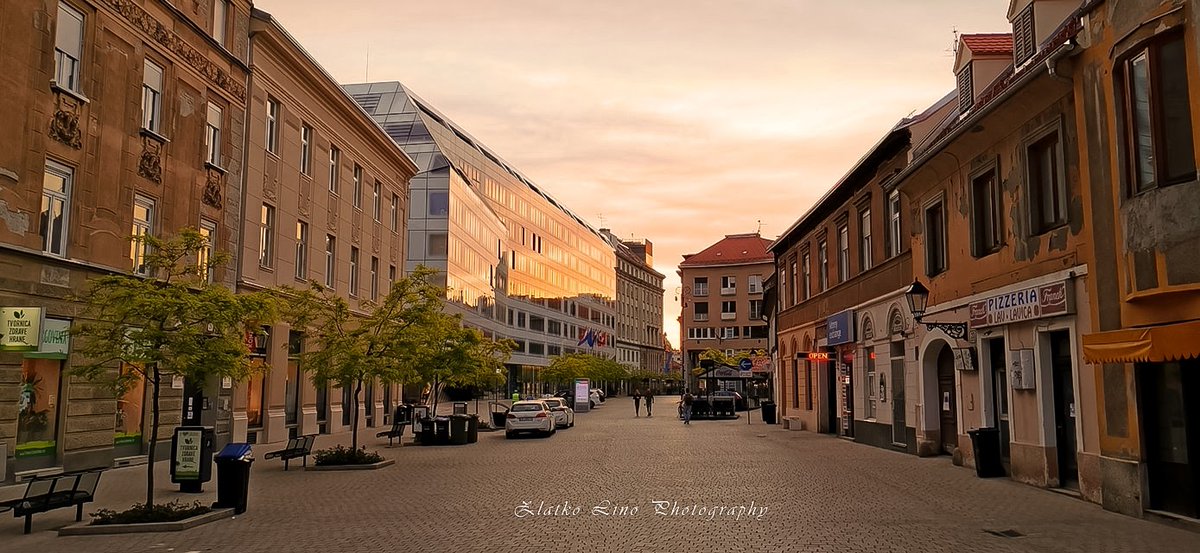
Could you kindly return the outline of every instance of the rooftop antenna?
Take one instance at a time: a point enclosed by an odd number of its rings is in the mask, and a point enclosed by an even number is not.
[[[364,82],[370,82],[369,75],[370,48],[369,42],[366,47],[366,60],[364,74]]]
[[[756,231],[756,234],[761,234],[761,230],[763,225],[761,219],[759,219],[758,221],[757,219],[758,227]]]
[[[954,38],[952,45],[946,50],[948,57],[954,57],[957,52],[957,46],[959,42],[960,34],[956,26],[952,27],[952,31]]]
[[[598,216],[600,224],[600,225],[603,229],[605,225],[605,218],[602,212]]]

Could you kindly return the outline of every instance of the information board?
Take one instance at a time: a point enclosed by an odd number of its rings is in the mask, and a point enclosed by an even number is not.
[[[590,379],[575,379],[575,392],[574,394],[575,400],[574,411],[588,411],[590,406],[589,400],[590,398]]]

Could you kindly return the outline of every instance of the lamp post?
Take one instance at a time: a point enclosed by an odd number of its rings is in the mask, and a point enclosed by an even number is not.
[[[905,296],[915,321],[925,325],[928,330],[941,330],[951,337],[960,340],[965,340],[968,329],[968,323],[959,323],[928,321],[922,321],[928,304],[929,290],[916,279],[905,292]]]

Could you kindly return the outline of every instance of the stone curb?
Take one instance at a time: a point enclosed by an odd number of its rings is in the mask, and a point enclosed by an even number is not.
[[[340,471],[363,470],[373,470],[382,468],[395,464],[395,459],[386,459],[378,463],[358,465],[340,465],[312,466],[304,468],[307,471]]]
[[[159,532],[175,532],[185,530],[208,523],[234,516],[234,508],[222,508],[200,515],[179,521],[171,522],[123,524],[93,525],[87,522],[71,525],[58,530],[58,536],[96,535]]]

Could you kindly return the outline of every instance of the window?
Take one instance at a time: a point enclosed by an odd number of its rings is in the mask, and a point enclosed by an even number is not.
[[[226,36],[226,24],[229,5],[228,0],[216,0],[213,5],[213,27],[212,36],[220,45],[225,46]]]
[[[827,290],[829,286],[828,260],[827,243],[825,240],[819,241],[819,276],[820,291],[823,292]]]
[[[357,247],[351,246],[350,253],[349,276],[349,294],[352,296],[357,296],[358,292],[359,278],[358,274],[359,268],[359,250]]]
[[[325,286],[331,288],[335,288],[336,264],[336,237],[327,234],[325,250],[326,254],[325,273]]]
[[[268,96],[267,106],[266,148],[271,153],[278,154],[280,115],[280,105],[278,101]]]
[[[428,197],[429,216],[444,216],[448,214],[449,205],[448,192],[444,191],[430,191]],[[522,244],[525,244],[525,229],[522,227]]]
[[[148,248],[144,238],[153,233],[153,219],[155,203],[152,199],[137,194],[133,209],[133,217],[132,234],[135,238],[131,244],[131,257],[134,273],[145,276],[149,274],[149,270],[144,263]]]
[[[790,265],[791,270],[792,284],[788,291],[790,300],[788,305],[795,305],[797,302],[797,288],[798,284],[797,271],[797,263],[793,260]]]
[[[331,145],[329,152],[329,190],[335,194],[339,192],[340,184],[340,149],[335,146]]]
[[[398,224],[399,200],[399,196],[393,193],[391,197],[390,210],[390,227],[393,232],[398,232]]]
[[[206,147],[206,154],[205,161],[213,166],[221,167],[221,131],[223,116],[221,108],[215,104],[211,102],[207,104],[207,111],[205,135]]]
[[[388,293],[390,293],[391,288],[395,281],[396,277],[396,269],[394,265],[389,265],[388,280]]]
[[[369,282],[370,296],[370,300],[376,300],[378,296],[378,282],[379,260],[376,256],[371,256],[370,273],[370,284]]]
[[[51,255],[66,256],[67,233],[73,173],[70,168],[47,160],[45,169],[39,229],[42,240],[42,251]]]
[[[698,322],[709,321],[709,306],[707,302],[694,303],[694,313],[693,320]]]
[[[301,125],[301,152],[300,169],[302,174],[311,176],[313,129],[307,125]],[[336,192],[333,187],[334,183],[330,181],[331,191]]]
[[[947,267],[944,215],[942,202],[939,201],[925,209],[925,241],[926,275],[932,277],[945,271]]]
[[[142,103],[142,127],[158,134],[161,130],[161,105],[164,77],[162,68],[149,60],[144,60]]]
[[[735,276],[722,276],[721,294],[723,295],[734,294],[736,291],[736,282],[737,280]]]
[[[754,320],[758,320],[762,319],[763,313],[762,309],[763,301],[755,299],[757,300],[749,300],[749,317]]]
[[[899,191],[892,191],[889,195],[887,201],[887,230],[885,238],[886,239],[887,257],[890,258],[899,255],[902,250],[901,231],[901,204]]]
[[[197,253],[198,257],[198,272],[201,280],[208,283],[212,283],[214,279],[214,273],[209,266],[212,257],[213,249],[216,239],[216,234],[217,224],[211,220],[201,219],[199,227],[199,232],[205,243],[200,248]]]
[[[363,174],[362,168],[356,163],[353,170],[353,206],[356,208],[361,209],[362,205],[362,196],[363,192],[362,188]]]
[[[380,181],[375,180],[373,190],[373,218],[375,222],[380,222],[381,218],[382,192],[382,185]]]
[[[295,263],[295,277],[302,280],[307,278],[307,256],[309,237],[308,223],[302,221],[297,221],[296,226],[296,240]]]
[[[976,257],[981,257],[993,253],[999,249],[1003,242],[1002,209],[1002,201],[995,168],[973,178],[971,190],[973,243],[973,252]]]
[[[870,270],[873,265],[873,246],[871,230],[871,214],[869,209],[861,211],[860,218],[860,269],[864,272]]]
[[[736,319],[737,314],[736,303],[735,301],[722,301],[722,311],[721,316],[722,320],[731,320]]]
[[[55,52],[55,84],[68,90],[81,93],[80,63],[83,47],[84,15],[61,1],[58,6]]]
[[[260,267],[269,268],[273,266],[274,252],[275,208],[274,207],[264,203],[261,210],[260,243]]]
[[[445,257],[447,254],[447,234],[442,232],[430,233],[427,240],[427,255],[432,256]]]
[[[959,102],[959,113],[965,114],[973,107],[974,97],[972,69],[972,64],[968,63],[961,69],[957,75],[957,82]]]
[[[877,416],[877,387],[875,360],[875,355],[872,347],[867,347],[864,351],[864,357],[866,377],[866,393],[867,397],[866,418],[874,420]]]
[[[839,283],[844,282],[849,279],[850,265],[849,240],[849,233],[847,225],[843,225],[838,230],[838,263]]]
[[[1062,152],[1059,134],[1055,131],[1039,139],[1028,147],[1027,160],[1029,175],[1030,210],[1034,229],[1038,234],[1067,223],[1066,201],[1066,188],[1062,162]]]
[[[811,279],[811,256],[809,253],[805,253],[802,258],[802,273],[801,277],[802,297],[804,300],[808,300],[812,296]]]
[[[733,339],[738,337],[738,327],[722,327],[721,332],[721,339]]]
[[[1034,6],[1032,2],[1013,20],[1014,54],[1014,65],[1019,66],[1034,55],[1037,49],[1034,21]]]
[[[1139,193],[1152,188],[1193,180],[1196,176],[1195,157],[1189,102],[1187,53],[1183,33],[1177,33],[1148,46],[1124,63],[1125,95],[1126,170],[1132,193]]]
[[[708,295],[708,277],[695,277],[693,287],[693,296],[702,297]]]

